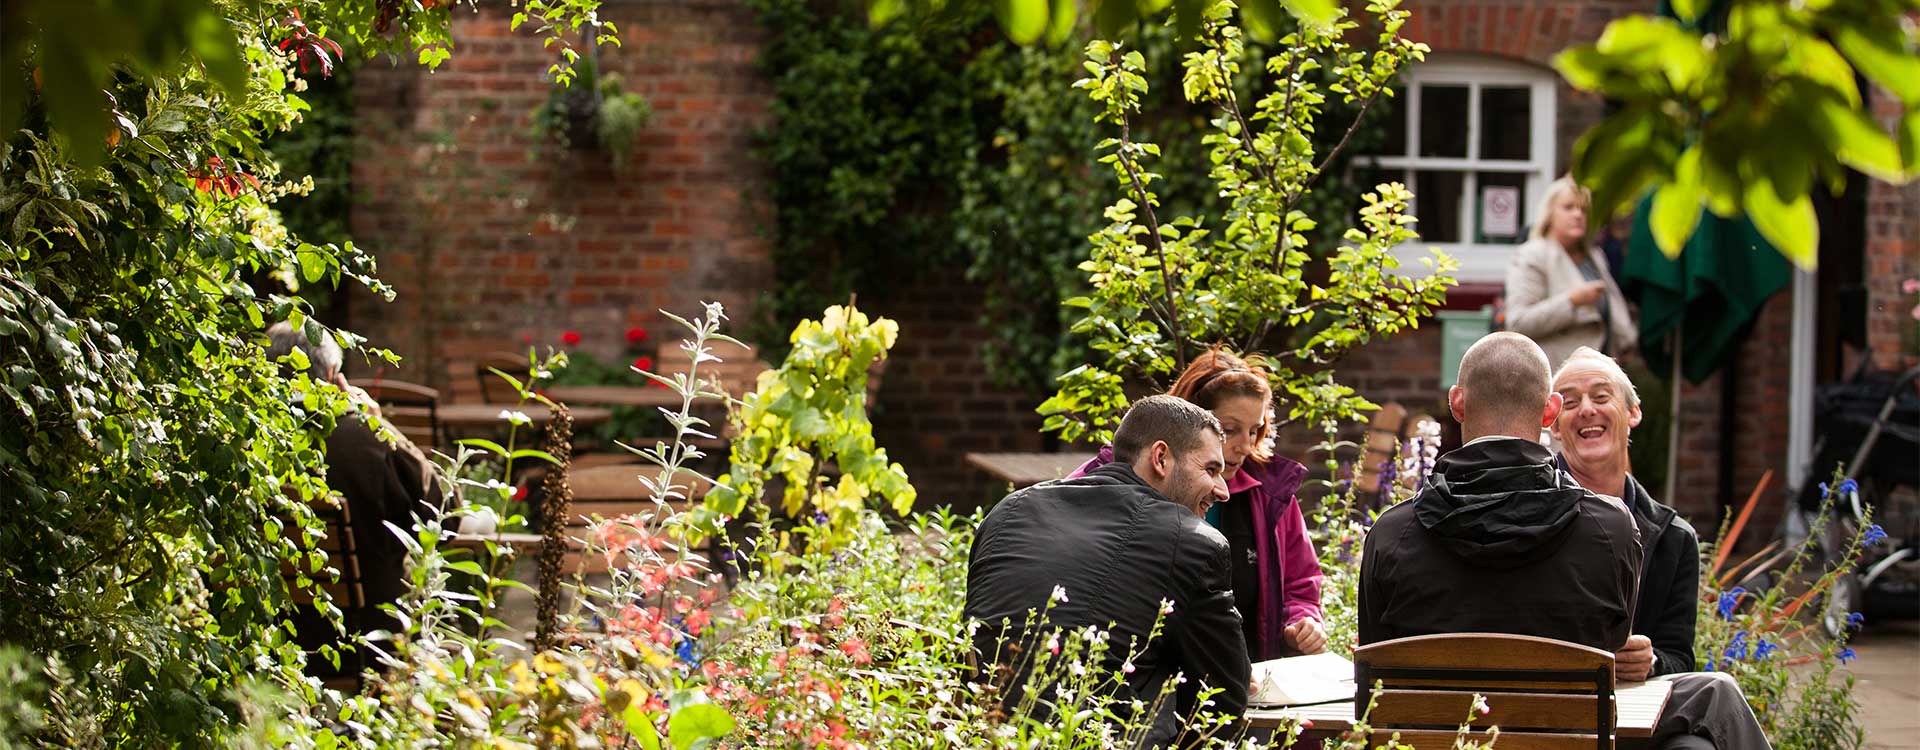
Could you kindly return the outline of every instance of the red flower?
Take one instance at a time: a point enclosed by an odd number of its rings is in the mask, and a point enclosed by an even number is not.
[[[201,168],[190,172],[188,176],[195,180],[195,187],[198,191],[236,197],[242,188],[242,183],[250,184],[256,191],[260,190],[260,183],[254,176],[244,173],[236,167],[230,167],[219,157],[209,157]]]
[[[660,381],[656,380],[650,380],[649,387],[653,387],[657,388],[666,389],[668,386],[664,383]]]
[[[581,334],[575,331],[565,331],[560,337],[563,344],[567,346],[576,346],[580,344],[582,340]]]
[[[637,344],[648,340],[649,336],[647,330],[641,327],[633,327],[626,330],[626,341],[630,344]]]
[[[528,493],[528,487],[525,485],[516,485],[511,499],[516,502],[524,500]]]
[[[866,665],[872,661],[865,642],[859,639],[853,639],[840,644],[840,649],[851,658],[856,665]]]
[[[646,371],[652,371],[654,366],[654,359],[649,356],[639,356],[634,359],[632,365],[636,369]]]
[[[309,63],[317,64],[323,77],[331,77],[335,61],[344,55],[339,44],[313,33],[308,29],[296,9],[288,11],[290,18],[282,20],[282,24],[290,29],[292,35],[278,44],[279,51],[293,53],[299,62],[302,75],[307,74]]]

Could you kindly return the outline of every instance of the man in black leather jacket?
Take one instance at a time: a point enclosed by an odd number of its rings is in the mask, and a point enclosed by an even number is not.
[[[977,531],[970,556],[965,616],[983,622],[973,638],[982,664],[1006,666],[996,671],[1005,706],[1017,705],[1031,664],[1030,654],[1061,629],[1107,628],[1110,639],[1104,665],[1124,678],[1113,698],[1153,706],[1167,680],[1183,675],[1176,699],[1155,716],[1148,744],[1159,746],[1175,739],[1180,718],[1194,715],[1200,686],[1217,689],[1210,710],[1238,716],[1246,707],[1250,668],[1238,612],[1234,610],[1227,542],[1202,519],[1207,507],[1226,496],[1221,426],[1207,411],[1174,396],[1151,396],[1134,403],[1114,436],[1115,461],[1081,477],[1044,483],[1014,493],[995,506]],[[1163,617],[1163,634],[1149,642],[1148,635]],[[1031,616],[1042,625],[1026,628]]]

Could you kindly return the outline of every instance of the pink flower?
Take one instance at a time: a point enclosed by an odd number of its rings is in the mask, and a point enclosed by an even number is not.
[[[575,331],[565,331],[560,337],[563,344],[570,347],[579,345],[582,340],[581,334]]]
[[[1920,305],[1916,305],[1912,311],[1912,317],[1916,320],[1920,320]]]
[[[631,327],[625,332],[626,341],[630,344],[637,344],[648,340],[649,336],[647,330],[641,327]]]
[[[1920,293],[1920,279],[1906,279],[1902,285],[1902,292],[1909,294]]]

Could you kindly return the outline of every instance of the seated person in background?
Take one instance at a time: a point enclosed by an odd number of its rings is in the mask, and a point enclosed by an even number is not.
[[[1599,496],[1579,486],[1535,439],[1541,426],[1555,424],[1562,407],[1562,394],[1552,391],[1545,354],[1532,341],[1513,333],[1494,333],[1478,341],[1465,355],[1448,403],[1468,443],[1442,457],[1418,497],[1383,512],[1364,544],[1358,602],[1361,645],[1410,636],[1441,633],[1488,632],[1546,637],[1613,652],[1628,648],[1643,552],[1633,516],[1617,498]],[[1649,746],[1666,749],[1766,750],[1769,745],[1737,685],[1724,674],[1678,676]]]
[[[277,361],[296,348],[305,354],[310,365],[304,373],[287,373],[293,377],[308,377],[343,389],[356,399],[356,410],[342,415],[325,442],[327,485],[344,499],[351,519],[367,610],[346,613],[358,631],[393,630],[398,624],[378,607],[396,601],[408,590],[404,547],[384,522],[411,529],[415,513],[431,505],[439,505],[442,496],[433,465],[409,442],[389,429],[377,435],[361,413],[371,406],[364,393],[349,386],[341,373],[342,351],[328,336],[317,344],[310,342],[302,332],[283,321],[269,328],[268,358]],[[324,626],[297,622],[304,646],[306,641],[323,635]],[[342,658],[343,672],[358,672]]]
[[[1637,523],[1644,554],[1637,605],[1633,617],[1632,635],[1624,648],[1616,653],[1615,674],[1620,681],[1642,681],[1651,676],[1691,672],[1695,669],[1694,645],[1699,588],[1699,552],[1696,531],[1671,508],[1653,500],[1647,490],[1627,472],[1629,432],[1642,421],[1638,395],[1627,375],[1612,358],[1588,347],[1576,349],[1555,375],[1554,386],[1564,404],[1553,428],[1562,464],[1582,486],[1595,493],[1622,499]]]
[[[1465,353],[1448,404],[1467,444],[1441,457],[1417,498],[1384,511],[1364,542],[1358,597],[1358,638],[1362,645],[1409,636],[1463,632],[1511,633],[1551,638],[1613,651],[1628,641],[1642,555],[1632,518],[1621,506],[1585,490],[1555,466],[1552,454],[1536,440],[1541,427],[1553,424],[1560,410],[1560,395],[1553,393],[1545,354],[1531,340],[1514,333],[1495,333],[1481,339]]]
[[[1115,461],[1079,477],[1044,483],[1013,493],[994,507],[978,529],[970,554],[965,617],[984,622],[973,637],[982,662],[1011,665],[1015,677],[1004,700],[1013,703],[1027,665],[1009,645],[1039,643],[1024,627],[1030,612],[1039,612],[1055,599],[1044,625],[1050,629],[1110,628],[1106,667],[1120,674],[1128,652],[1145,645],[1114,697],[1152,705],[1167,680],[1184,674],[1179,698],[1154,718],[1149,745],[1165,745],[1178,735],[1178,717],[1190,717],[1197,707],[1194,694],[1201,685],[1224,691],[1212,698],[1212,710],[1238,716],[1246,707],[1250,668],[1239,613],[1234,609],[1227,541],[1201,518],[1209,506],[1226,496],[1221,423],[1205,410],[1173,396],[1150,396],[1133,404],[1113,437]],[[1145,641],[1165,603],[1172,604],[1159,639]]]
[[[1326,650],[1320,594],[1324,579],[1295,494],[1307,472],[1300,463],[1273,454],[1267,444],[1274,426],[1268,421],[1273,397],[1267,371],[1257,355],[1246,360],[1217,348],[1195,359],[1167,392],[1209,410],[1225,428],[1224,460],[1229,498],[1208,510],[1206,522],[1222,532],[1229,544],[1236,609],[1241,612],[1249,655],[1255,662]],[[1106,447],[1071,476],[1080,476],[1114,460],[1111,447]]]

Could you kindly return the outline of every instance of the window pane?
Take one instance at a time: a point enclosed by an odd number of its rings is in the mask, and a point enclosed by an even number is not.
[[[1467,138],[1469,89],[1463,85],[1422,85],[1420,111],[1420,156],[1463,158],[1467,157]]]
[[[1437,243],[1456,243],[1462,241],[1459,211],[1461,203],[1464,173],[1456,171],[1418,171],[1415,177],[1415,198],[1414,213],[1418,220],[1415,226],[1424,241]]]
[[[1376,99],[1373,109],[1380,114],[1368,113],[1368,119],[1377,121],[1384,135],[1384,141],[1379,148],[1371,152],[1385,156],[1408,156],[1407,131],[1408,113],[1402,105],[1406,100],[1406,91],[1395,91],[1396,96],[1390,98],[1382,96]]]
[[[1484,87],[1481,91],[1481,123],[1479,153],[1480,159],[1527,160],[1530,156],[1531,141],[1530,120],[1530,89],[1523,87]]]
[[[1519,243],[1528,228],[1524,218],[1529,197],[1525,188],[1527,175],[1523,173],[1482,172],[1477,175],[1476,209],[1474,214],[1476,243],[1502,244]]]

